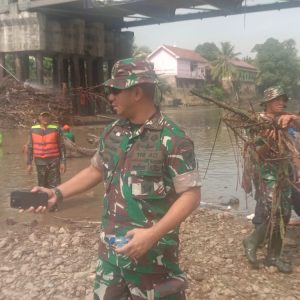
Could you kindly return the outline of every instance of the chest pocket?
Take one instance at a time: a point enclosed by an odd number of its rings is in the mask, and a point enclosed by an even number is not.
[[[129,159],[128,170],[131,170],[130,174],[129,183],[131,187],[131,191],[133,198],[144,200],[153,200],[166,198],[166,191],[164,181],[164,155],[161,146],[159,132],[148,132],[141,137],[141,138],[134,146],[128,157]]]
[[[131,172],[131,176],[130,179],[132,196],[137,199],[144,200],[157,200],[165,198],[166,192],[163,177],[163,172],[158,172],[148,171],[144,170],[146,171]]]

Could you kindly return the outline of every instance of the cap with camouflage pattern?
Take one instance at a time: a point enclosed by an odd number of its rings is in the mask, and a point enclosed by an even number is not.
[[[120,89],[126,89],[138,84],[143,83],[148,83],[157,84],[158,80],[156,75],[154,71],[154,67],[152,63],[147,60],[139,58],[129,58],[117,61],[114,65],[112,71],[111,79],[107,80],[102,84],[106,87],[110,87]]]
[[[39,113],[38,112],[39,116],[45,116],[46,115],[50,116],[53,114],[48,110],[50,109],[45,108],[43,109],[41,109]]]
[[[264,99],[261,103],[261,105],[263,105],[277,98],[278,97],[282,96],[284,97],[284,101],[288,101],[288,99],[287,95],[284,91],[282,87],[278,86],[274,86],[270,87],[264,91]]]

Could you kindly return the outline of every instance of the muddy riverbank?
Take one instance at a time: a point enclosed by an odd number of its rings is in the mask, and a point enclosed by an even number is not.
[[[284,256],[292,260],[294,267],[294,272],[289,275],[280,274],[273,267],[267,268],[262,265],[260,270],[252,270],[246,262],[241,244],[243,237],[251,231],[252,226],[245,218],[235,217],[227,212],[213,211],[200,208],[182,224],[180,233],[181,245],[180,263],[183,269],[187,272],[189,280],[189,287],[187,291],[188,300],[217,299],[300,299],[299,283],[300,279],[300,233],[299,226],[289,226],[285,244]],[[2,222],[1,226],[6,229],[0,232],[0,255],[1,259],[0,274],[0,299],[7,300],[24,299],[92,299],[92,290],[96,260],[99,229],[99,224],[85,220],[74,222],[56,219],[56,225],[42,224],[37,221],[25,222],[19,222],[15,219],[9,219]],[[261,249],[258,257],[262,258],[261,252],[265,249]]]

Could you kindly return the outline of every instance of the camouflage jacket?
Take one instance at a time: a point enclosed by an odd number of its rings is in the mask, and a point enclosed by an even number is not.
[[[151,119],[141,126],[133,126],[128,120],[118,120],[105,129],[100,139],[100,146],[91,163],[103,172],[105,189],[104,202],[102,216],[102,229],[99,254],[101,258],[121,267],[143,272],[166,272],[167,269],[175,271],[179,270],[177,265],[178,253],[178,228],[168,233],[145,255],[135,262],[126,257],[116,254],[108,243],[108,236],[123,236],[130,230],[134,228],[149,228],[163,217],[182,192],[186,191],[192,187],[200,186],[200,180],[195,160],[193,143],[180,128],[158,111]]]
[[[280,143],[278,137],[274,138],[267,138],[267,129],[255,133],[252,137],[253,143],[247,149],[248,152],[245,158],[244,167],[244,172],[248,173],[249,179],[251,176],[255,187],[255,200],[272,199],[272,193],[279,181],[282,189],[281,198],[288,199],[291,194],[290,180],[293,181],[293,162],[292,157],[293,153],[291,153],[290,149],[294,144],[293,138],[288,133],[288,129],[284,130],[285,139],[289,142],[290,147],[287,147],[286,144]],[[271,123],[274,122],[273,118],[267,116],[265,112],[258,113],[258,120],[262,123],[268,121]],[[290,114],[286,112],[282,114]]]

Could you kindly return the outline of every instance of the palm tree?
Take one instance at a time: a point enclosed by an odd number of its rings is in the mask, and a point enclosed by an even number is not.
[[[224,88],[225,89],[229,90],[230,94],[235,94],[238,101],[238,94],[235,90],[233,82],[237,80],[237,71],[233,64],[232,65],[232,60],[237,58],[240,53],[234,52],[234,46],[227,42],[221,42],[221,49],[219,49],[219,54],[216,60],[212,62],[212,67],[211,74],[213,79],[221,82]]]

